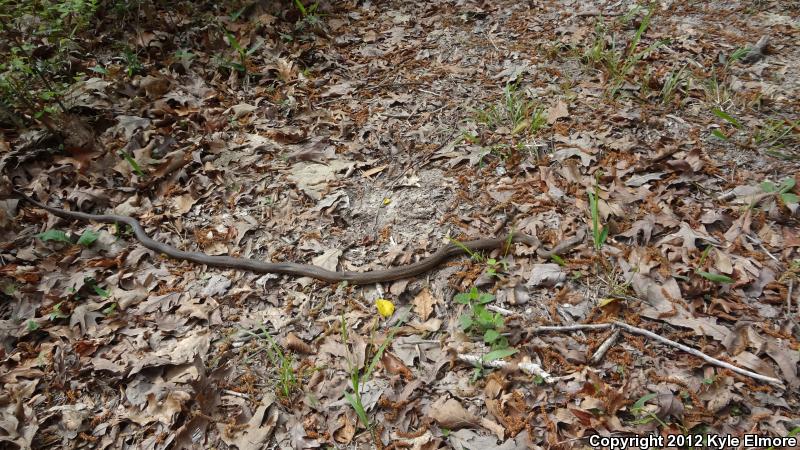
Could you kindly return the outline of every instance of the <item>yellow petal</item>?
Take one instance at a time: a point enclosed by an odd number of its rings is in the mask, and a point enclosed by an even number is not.
[[[391,317],[394,312],[395,308],[394,304],[390,301],[385,299],[376,299],[376,306],[379,314],[385,318]]]

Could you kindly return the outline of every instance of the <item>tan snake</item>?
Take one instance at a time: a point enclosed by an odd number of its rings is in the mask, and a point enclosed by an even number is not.
[[[13,190],[27,202],[56,216],[66,219],[90,222],[111,223],[122,223],[131,226],[136,238],[144,247],[172,258],[220,268],[227,268],[260,273],[271,273],[314,278],[329,282],[339,282],[346,281],[352,284],[368,284],[410,278],[434,269],[453,256],[467,253],[500,248],[509,243],[524,243],[539,249],[538,254],[544,257],[557,252],[556,249],[545,251],[539,247],[540,243],[536,237],[519,233],[512,233],[504,238],[485,238],[447,245],[438,249],[435,253],[415,263],[391,268],[363,272],[343,271],[331,271],[314,265],[285,262],[270,263],[252,259],[227,256],[213,256],[198,252],[183,251],[172,246],[152,239],[135,218],[129,216],[105,214],[100,215],[66,210],[49,206],[33,199],[18,190]]]

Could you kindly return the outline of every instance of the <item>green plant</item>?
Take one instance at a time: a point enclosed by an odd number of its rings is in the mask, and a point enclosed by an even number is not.
[[[307,27],[312,27],[317,26],[320,22],[320,17],[317,11],[319,6],[318,2],[315,2],[309,6],[304,5],[301,0],[294,0],[294,3],[301,15],[301,20],[297,22],[296,27],[297,30],[301,30]]]
[[[122,158],[126,160],[135,174],[141,178],[146,177],[146,174],[137,161],[133,157],[129,152],[120,151],[119,154]]]
[[[36,235],[37,238],[45,242],[51,241],[60,242],[68,244],[71,244],[72,242],[65,232],[57,229],[51,229]],[[85,247],[89,247],[97,240],[98,236],[96,233],[90,230],[85,230],[76,243]]]
[[[709,245],[704,250],[701,255],[700,260],[698,264],[698,268],[695,269],[695,273],[706,279],[713,282],[718,283],[728,284],[733,283],[733,279],[725,275],[713,273],[701,270],[707,259],[708,255],[710,251],[713,247]]]
[[[508,348],[508,343],[507,338],[500,333],[504,326],[504,319],[502,315],[498,313],[493,313],[486,309],[486,304],[490,303],[494,300],[494,296],[488,293],[480,293],[475,286],[469,292],[457,294],[454,299],[457,303],[462,304],[468,307],[468,311],[461,315],[459,319],[462,330],[482,335],[484,341],[493,350],[500,350]]]
[[[356,413],[362,425],[367,429],[372,429],[371,424],[363,404],[360,392],[361,388],[361,379],[359,370],[353,366],[350,367],[350,377],[352,393],[348,392],[344,392],[344,396]]]
[[[473,382],[483,375],[484,369],[484,364],[513,355],[518,351],[509,346],[507,338],[501,334],[504,324],[504,317],[498,313],[493,313],[487,309],[486,305],[495,299],[491,294],[479,292],[475,286],[469,292],[457,294],[454,298],[456,302],[468,306],[468,311],[462,314],[459,319],[461,327],[463,331],[481,335],[484,343],[490,347],[490,351],[481,357],[480,363],[474,370],[472,378]]]
[[[526,148],[537,148],[529,142],[547,126],[547,113],[545,108],[537,102],[529,99],[526,94],[519,89],[520,81],[505,85],[500,101],[486,107],[473,110],[473,116],[476,123],[486,128],[489,133],[477,134],[465,131],[461,133],[463,140],[472,144],[484,145],[478,155],[477,164],[482,165],[484,157],[491,154],[495,155],[504,161]],[[492,138],[510,136],[511,142],[483,141],[483,135]]]
[[[263,44],[264,40],[259,40],[253,45],[248,48],[244,48],[235,37],[235,36],[226,29],[224,31],[229,44],[237,53],[239,58],[239,62],[228,62],[227,65],[244,74],[248,73],[247,69],[249,57],[259,49]]]
[[[588,65],[602,68],[608,72],[610,83],[606,93],[612,98],[616,97],[622,86],[640,62],[657,48],[664,44],[664,41],[656,41],[642,50],[636,50],[649,26],[656,9],[655,4],[651,4],[648,9],[629,44],[623,48],[618,47],[614,36],[609,36],[607,28],[602,18],[596,22],[593,42],[583,51],[583,59]],[[640,8],[636,8],[630,12],[631,16],[627,18],[623,17],[622,22],[630,21],[633,16],[638,14]]]
[[[768,119],[763,126],[761,126],[754,136],[754,140],[755,144],[766,148],[767,153],[773,156],[789,159],[788,155],[778,151],[787,146],[800,141],[800,132],[796,131],[800,129],[800,119],[793,121],[785,119]]]
[[[102,310],[102,313],[107,316],[110,316],[116,313],[116,310],[118,306],[118,303],[114,302],[111,303],[111,304]]]
[[[599,198],[599,186],[595,182],[594,191],[587,191],[589,199],[590,212],[592,221],[592,233],[594,246],[595,250],[599,252],[602,248],[607,238],[609,230],[607,226],[600,227]]]
[[[266,352],[271,363],[277,374],[278,392],[285,398],[289,398],[294,391],[300,389],[300,384],[298,376],[296,375],[294,367],[295,363],[294,359],[291,355],[284,353],[282,349],[266,331],[262,326],[262,332],[269,343]]]
[[[532,135],[541,130],[547,123],[547,118],[545,108],[533,101],[527,99],[525,93],[519,90],[519,81],[512,83],[507,83],[503,90],[501,102],[482,109],[475,110],[474,115],[477,122],[492,129],[504,126],[508,128],[513,135],[521,134]],[[477,139],[477,136],[471,135],[471,139]]]
[[[792,192],[795,186],[795,178],[787,177],[782,181],[780,185],[776,185],[770,181],[763,181],[760,186],[765,193],[773,193],[779,196],[783,203],[796,203],[800,202],[800,198]]]
[[[450,243],[460,248],[475,261],[486,265],[486,274],[490,277],[499,277],[499,273],[504,272],[508,269],[508,262],[504,259],[498,260],[494,258],[486,258],[480,253],[473,251],[460,242],[454,239],[450,239]],[[511,234],[509,234],[509,238],[504,248],[506,251],[510,248],[511,242]]]
[[[723,68],[727,71],[731,65],[735,62],[740,60],[747,55],[751,48],[744,47],[740,47],[733,52],[727,59]]]
[[[143,69],[143,66],[139,59],[137,54],[134,50],[129,47],[125,47],[123,50],[122,57],[125,63],[126,73],[129,78],[136,74],[141,73]]]
[[[800,435],[800,427],[796,427],[790,431],[787,435],[787,437],[792,437]],[[775,449],[774,446],[771,446],[766,449],[768,450],[773,450]]]
[[[36,235],[37,238],[45,242],[52,241],[60,242],[69,244],[71,242],[69,238],[65,232],[60,230],[51,229]]]
[[[663,427],[667,427],[667,424],[665,423],[652,412],[645,409],[645,404],[659,395],[656,393],[650,393],[640,397],[630,408],[630,412],[639,418],[633,424],[643,425],[655,420]]]
[[[190,51],[184,49],[180,49],[175,51],[174,56],[175,60],[181,63],[184,67],[188,68],[191,64],[194,59],[195,59],[196,55]]]
[[[740,130],[744,127],[739,120],[734,117],[718,107],[714,107],[711,111],[713,115],[721,119],[728,124],[732,126],[736,129]],[[722,127],[720,127],[711,131],[711,134],[719,139],[727,141],[731,135],[724,132]]]
[[[487,270],[486,268],[486,274],[491,277],[499,276],[497,271],[503,272],[507,271],[508,266],[507,261],[503,260],[499,261],[493,258],[486,259]]]
[[[683,86],[685,87],[687,82],[686,77],[686,66],[684,66],[677,71],[670,72],[666,77],[661,90],[661,100],[662,104],[668,104],[672,102],[677,91]]]
[[[49,319],[50,321],[54,321],[60,319],[69,317],[69,316],[62,312],[61,309],[63,302],[58,302],[52,309],[49,315]]]
[[[32,319],[28,319],[26,322],[26,328],[28,332],[32,332],[37,330],[41,327],[40,326],[37,322]]]
[[[262,325],[260,334],[247,330],[242,331],[265,342],[264,349],[271,364],[275,379],[276,390],[279,395],[285,399],[289,399],[295,392],[301,389],[302,384],[303,374],[298,374],[295,369],[296,361],[293,355],[284,351],[267,331],[265,326]]]
[[[726,83],[719,80],[715,73],[708,81],[703,84],[703,91],[707,102],[720,106],[729,104],[733,96],[732,92]]]
[[[374,431],[362,401],[361,392],[361,388],[371,377],[375,368],[386,350],[391,344],[399,328],[405,320],[405,315],[398,319],[398,324],[390,329],[388,334],[376,351],[372,357],[368,365],[362,373],[359,367],[352,360],[348,359],[350,386],[353,392],[345,392],[344,396],[355,412],[363,426],[372,432]],[[348,334],[346,321],[342,318],[340,322],[342,338],[344,342],[348,342]],[[373,440],[377,438],[373,433]]]

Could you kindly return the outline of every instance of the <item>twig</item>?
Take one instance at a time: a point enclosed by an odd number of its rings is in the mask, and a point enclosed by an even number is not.
[[[490,311],[496,312],[504,316],[510,316],[516,314],[512,311],[495,305],[486,305],[485,308],[486,309]]]
[[[792,302],[793,284],[794,278],[790,278],[789,280],[787,296],[787,316],[791,317],[792,311]]]
[[[753,243],[759,246],[769,257],[775,261],[780,263],[780,260],[770,253],[765,247],[760,239],[758,239],[754,238],[749,235],[745,234],[746,239],[747,238]]]
[[[604,356],[607,352],[616,342],[620,334],[620,330],[615,330],[598,348],[593,355],[589,361],[593,364],[597,364]]]
[[[784,387],[783,382],[776,378],[770,377],[753,372],[712,357],[700,351],[666,338],[644,329],[636,327],[620,321],[614,321],[610,323],[594,324],[583,324],[564,326],[548,326],[534,327],[527,330],[532,333],[545,332],[565,332],[583,330],[595,330],[606,329],[610,327],[615,326],[622,328],[629,332],[650,338],[679,349],[685,352],[698,357],[711,364],[728,369],[736,373],[762,381],[774,384],[782,388]]]
[[[562,326],[542,326],[530,328],[527,331],[534,333],[545,332],[564,332],[586,330],[598,330],[610,328],[614,325],[607,323],[602,323],[600,324],[581,324]]]
[[[541,377],[545,383],[551,383],[570,378],[572,376],[558,377],[554,377],[542,368],[539,364],[524,361],[516,363],[518,367],[527,374]],[[474,367],[486,367],[500,369],[507,367],[511,364],[502,360],[495,360],[484,362],[483,357],[479,355],[463,354],[459,354],[456,356],[459,361],[472,365]]]
[[[620,321],[614,321],[613,324],[635,334],[638,334],[650,338],[679,349],[685,352],[698,357],[710,363],[730,370],[737,373],[762,381],[768,382],[783,387],[782,381],[776,378],[765,376],[736,366],[721,360],[712,357],[695,349],[666,338],[644,329],[636,327]]]
[[[246,399],[248,399],[251,397],[247,394],[246,394],[230,390],[225,389],[224,391],[223,389],[223,393],[226,394]]]

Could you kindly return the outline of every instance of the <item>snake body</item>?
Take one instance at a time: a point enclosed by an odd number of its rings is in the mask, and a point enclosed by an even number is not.
[[[515,232],[504,238],[485,238],[444,246],[431,255],[415,263],[391,268],[363,272],[345,271],[331,271],[314,265],[286,262],[271,263],[253,259],[227,256],[213,256],[198,252],[184,251],[165,243],[154,240],[145,231],[137,219],[129,216],[106,214],[93,214],[66,210],[49,206],[33,199],[18,190],[13,191],[27,202],[56,216],[70,220],[105,223],[122,223],[131,227],[137,240],[146,248],[174,259],[187,261],[213,267],[233,269],[258,273],[282,274],[301,277],[309,277],[328,282],[339,282],[346,281],[352,284],[368,284],[391,281],[413,277],[434,269],[453,256],[467,253],[500,248],[509,243],[523,243],[538,248],[540,243],[536,237]]]

